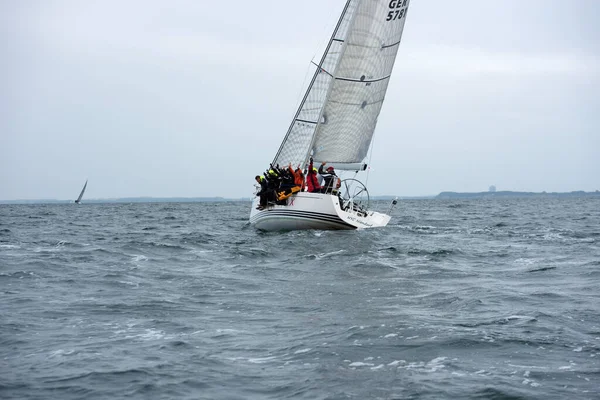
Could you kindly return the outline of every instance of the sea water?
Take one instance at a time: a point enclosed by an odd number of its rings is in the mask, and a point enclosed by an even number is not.
[[[0,398],[5,399],[590,399],[600,399],[600,198],[538,198],[501,200],[400,200],[388,227],[361,231],[302,231],[264,234],[248,225],[250,202],[16,205],[0,205]],[[379,203],[379,209],[385,212],[388,203]]]

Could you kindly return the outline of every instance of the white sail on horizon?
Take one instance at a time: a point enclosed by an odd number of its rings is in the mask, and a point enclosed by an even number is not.
[[[79,204],[80,203],[85,191],[87,186],[88,181],[86,178],[86,181],[77,199],[76,201],[75,199],[75,203]]]

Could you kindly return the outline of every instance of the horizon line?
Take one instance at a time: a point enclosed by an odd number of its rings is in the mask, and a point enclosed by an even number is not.
[[[450,191],[443,191],[437,194],[431,195],[376,195],[371,197],[374,199],[388,199],[392,198],[405,199],[420,199],[435,198],[442,195],[451,196],[457,195],[461,196],[477,195],[482,196],[487,195],[489,196],[506,194],[525,195],[562,195],[585,194],[599,194],[600,190],[590,191],[579,190],[564,192],[549,192],[545,191],[539,192],[503,190],[505,191],[458,192]],[[208,201],[212,200],[221,201],[251,201],[254,196],[238,197],[208,196],[193,196],[189,197],[183,196],[171,196],[167,197],[163,196],[127,196],[125,197],[95,198],[85,199],[85,202],[110,202],[139,201],[141,200],[150,202],[153,200],[158,200],[162,201],[169,200],[195,200]],[[39,203],[47,202],[74,203],[76,200],[70,199],[35,198],[37,199],[16,199],[12,200],[6,199],[0,199],[0,204],[15,203],[30,203],[34,202]]]

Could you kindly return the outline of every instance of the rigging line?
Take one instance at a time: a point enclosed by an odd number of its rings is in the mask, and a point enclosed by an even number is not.
[[[310,62],[305,71],[305,73],[304,78],[297,97],[298,100],[297,100],[296,104],[299,104],[301,100],[306,87],[308,87],[306,85],[307,79],[310,73],[311,69]]]
[[[370,174],[371,159],[372,159],[373,150],[375,142],[375,135],[373,135],[370,148],[370,152],[368,160],[368,164],[367,173],[365,181],[365,186],[368,186],[368,182]]]
[[[312,61],[311,61],[320,71],[325,73],[335,79],[331,73],[330,73],[320,66]]]

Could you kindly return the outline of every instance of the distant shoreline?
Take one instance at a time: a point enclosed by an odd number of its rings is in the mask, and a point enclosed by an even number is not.
[[[528,198],[535,197],[545,198],[552,197],[600,197],[600,191],[590,192],[581,191],[563,192],[528,192],[506,191],[489,191],[485,192],[468,193],[464,192],[442,192],[433,198],[440,199],[487,198],[522,198],[526,197]]]
[[[530,198],[569,197],[600,197],[600,191],[588,192],[583,191],[561,192],[519,192],[515,191],[475,192],[457,192],[445,191],[437,195],[425,196],[395,196],[391,195],[375,196],[370,197],[373,200],[391,200],[395,198],[407,200],[416,199],[462,199],[485,198]],[[95,204],[118,203],[181,203],[204,202],[250,202],[252,198],[196,197],[127,197],[125,198],[93,199],[84,199],[81,203]],[[0,204],[65,204],[74,203],[74,200],[38,199],[29,200],[23,199],[17,200],[0,200]]]
[[[250,201],[250,198],[241,198],[205,197],[192,197],[188,198],[182,197],[127,197],[125,198],[90,199],[83,199],[81,203],[93,204],[116,203],[167,203],[172,202],[179,203],[202,202],[221,202],[244,201]],[[39,199],[34,199],[32,200],[0,200],[0,204],[65,204],[74,203],[74,200]]]

